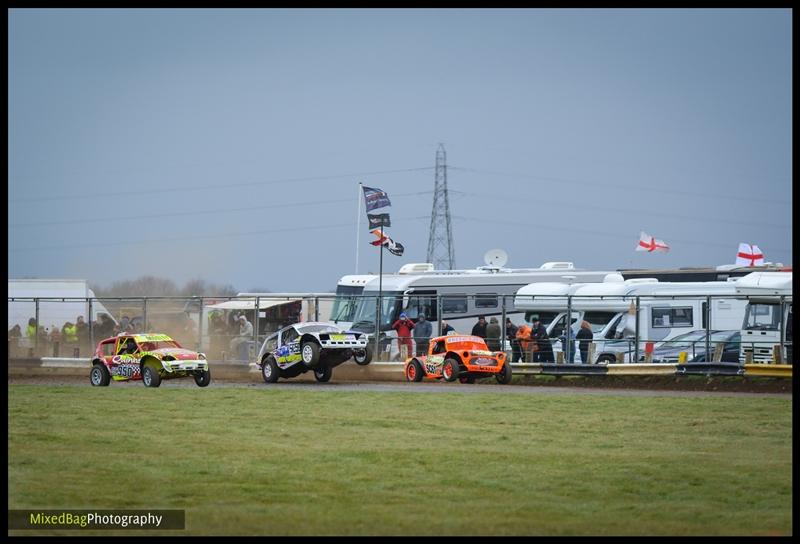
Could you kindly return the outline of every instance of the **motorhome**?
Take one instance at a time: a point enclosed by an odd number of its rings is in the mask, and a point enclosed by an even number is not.
[[[638,299],[638,330],[641,350],[646,342],[656,342],[668,340],[675,336],[692,330],[710,328],[731,331],[742,318],[746,302],[736,298],[735,281],[719,282],[660,282],[653,278],[641,278],[622,281],[611,275],[607,281],[580,286],[561,296],[542,296],[537,304],[534,297],[535,286],[527,286],[515,301],[515,305],[534,309],[551,308],[562,313],[557,315],[562,321],[551,322],[548,333],[554,339],[563,333],[569,294],[572,311],[572,328],[576,333],[581,320],[591,323],[595,344],[595,362],[614,362],[620,352],[626,361],[631,361],[636,351],[636,303]],[[554,351],[560,347],[554,342]],[[712,305],[708,309],[709,298]],[[706,320],[710,312],[710,321]]]
[[[396,335],[391,326],[402,311],[415,321],[422,312],[432,324],[434,333],[439,331],[442,318],[458,332],[469,333],[481,314],[488,319],[494,315],[499,321],[504,314],[517,323],[523,320],[523,313],[514,307],[513,298],[519,288],[530,283],[539,282],[576,282],[599,281],[613,271],[588,271],[575,268],[572,262],[547,262],[538,268],[528,269],[507,269],[493,264],[469,270],[428,271],[424,272],[384,275],[380,283],[377,277],[366,284],[357,304],[353,329],[374,335],[377,309],[377,295],[381,289],[380,329],[385,338],[382,349],[391,348],[390,356],[395,356],[397,349],[396,342],[391,341]]]
[[[775,346],[780,346],[781,361],[792,362],[792,272],[754,272],[738,280],[736,284],[737,294],[749,296],[741,331],[741,361],[768,362],[773,361],[773,351]]]
[[[365,285],[378,276],[370,273],[365,275],[344,275],[337,283],[335,296],[329,318],[329,320],[344,328],[348,328],[352,326],[357,308],[357,303],[364,290]]]

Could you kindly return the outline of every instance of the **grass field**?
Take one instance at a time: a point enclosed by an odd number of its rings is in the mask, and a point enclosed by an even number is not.
[[[164,388],[153,390],[128,385],[104,388],[9,385],[8,508],[185,508],[187,530],[170,534],[361,535],[790,535],[792,531],[792,465],[791,398],[512,394],[484,393],[342,392],[254,388]]]

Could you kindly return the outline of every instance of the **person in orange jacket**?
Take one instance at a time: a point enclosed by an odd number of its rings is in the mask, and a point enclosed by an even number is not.
[[[531,327],[526,323],[522,323],[518,328],[516,334],[516,339],[520,346],[522,353],[522,358],[524,362],[530,362],[528,354],[529,352],[529,345],[531,338]]]

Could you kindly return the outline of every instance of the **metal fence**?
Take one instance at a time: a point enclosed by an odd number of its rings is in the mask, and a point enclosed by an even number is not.
[[[399,360],[427,349],[430,338],[446,333],[445,322],[458,334],[480,334],[486,338],[489,349],[506,351],[514,362],[547,362],[590,363],[695,360],[738,362],[792,362],[791,296],[777,296],[770,302],[761,297],[737,295],[561,296],[533,296],[528,304],[513,294],[391,293],[379,298],[373,295],[336,296],[326,293],[263,294],[233,297],[25,298],[9,298],[9,327],[8,344],[10,357],[89,357],[99,341],[123,332],[155,332],[168,334],[183,346],[205,352],[211,360],[253,361],[263,340],[290,324],[307,321],[332,321],[347,329],[359,330],[370,335],[373,360]],[[405,313],[414,325],[407,338],[398,335],[400,313]],[[532,339],[525,333],[535,315],[546,332]],[[591,331],[591,342],[576,336],[585,321]],[[431,326],[431,334],[425,334],[419,320],[423,313]],[[758,307],[747,304],[751,298],[762,302]],[[730,338],[714,331],[730,331]],[[477,327],[480,316],[486,321]]]

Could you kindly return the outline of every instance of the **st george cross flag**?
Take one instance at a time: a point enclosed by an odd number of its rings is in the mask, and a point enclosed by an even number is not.
[[[639,243],[636,248],[636,251],[644,251],[653,252],[655,251],[668,252],[670,248],[663,240],[656,239],[642,231],[641,230]]]
[[[375,209],[391,205],[388,195],[383,190],[376,188],[371,188],[366,186],[362,186],[364,193],[366,207],[366,211],[369,212]]]
[[[388,249],[393,254],[401,257],[404,251],[404,246],[398,242],[394,241],[385,234],[382,234],[380,230],[377,229],[370,231],[378,238],[371,242],[371,245],[378,246],[382,245]]]
[[[736,265],[745,266],[762,266],[764,263],[764,256],[758,246],[740,242],[736,260]]]
[[[387,227],[391,226],[390,217],[389,213],[375,214],[369,214],[368,212],[369,228],[372,229],[377,228],[382,226]]]

